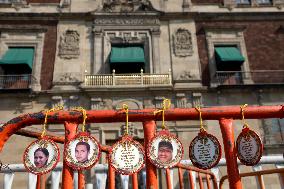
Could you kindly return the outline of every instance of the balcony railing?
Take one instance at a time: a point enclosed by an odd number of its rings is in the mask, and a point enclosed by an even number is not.
[[[30,74],[24,74],[22,75],[0,75],[0,89],[26,89],[30,88],[30,86],[32,79],[32,75]]]
[[[85,81],[84,83],[86,87],[99,86],[130,86],[137,87],[158,86],[168,86],[172,85],[171,72],[167,73],[169,74],[150,74],[146,73],[134,74],[118,74],[112,73],[114,74],[93,75],[86,75],[85,77]]]
[[[258,84],[284,84],[284,70],[256,70],[254,71],[249,72],[235,71],[217,71],[215,77],[218,86],[219,85],[237,85]]]

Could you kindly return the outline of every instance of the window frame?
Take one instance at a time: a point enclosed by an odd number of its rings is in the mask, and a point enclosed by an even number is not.
[[[215,59],[215,51],[214,47],[217,46],[236,46],[240,51],[243,56],[244,56],[245,60],[241,68],[241,71],[245,72],[247,74],[243,77],[246,78],[251,78],[250,75],[249,61],[248,60],[245,42],[243,34],[243,31],[240,29],[209,28],[205,29],[206,38],[208,50],[208,58],[210,81],[210,87],[216,87],[219,85],[216,79],[216,75],[217,67]],[[252,79],[244,79],[242,83],[247,84],[252,83]]]
[[[17,29],[13,30],[1,31],[0,42],[0,56],[2,57],[8,49],[10,47],[33,47],[35,51],[34,52],[34,57],[32,71],[31,75],[32,75],[31,89],[34,91],[40,91],[41,89],[40,78],[41,80],[41,71],[43,54],[44,36],[44,31],[24,31],[26,30],[20,31],[20,29]]]

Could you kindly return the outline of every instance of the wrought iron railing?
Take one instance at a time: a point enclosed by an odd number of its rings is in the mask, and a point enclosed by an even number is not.
[[[257,84],[284,84],[284,70],[255,70],[253,71],[248,72],[238,71],[217,71],[215,75],[215,78],[218,85],[236,85]]]
[[[150,86],[167,86],[172,84],[171,72],[167,73],[169,74],[150,74],[146,73],[134,74],[117,74],[113,73],[113,74],[92,75],[86,75],[84,84],[88,87],[95,86],[133,86],[137,87]]]
[[[0,89],[26,89],[30,88],[30,85],[32,81],[32,75],[30,74],[23,74],[21,75],[0,75]]]

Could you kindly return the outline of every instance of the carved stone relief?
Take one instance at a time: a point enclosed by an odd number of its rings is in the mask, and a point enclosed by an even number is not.
[[[146,19],[140,18],[141,19],[135,18],[98,18],[94,20],[95,25],[159,25],[160,23],[161,22],[157,19],[150,19],[144,18]]]
[[[80,81],[71,73],[65,73],[63,74],[59,74],[58,77],[54,83],[56,85],[65,85],[72,84],[76,84],[76,85],[80,83]]]
[[[188,80],[197,78],[196,75],[193,74],[189,71],[184,71],[184,72],[180,74],[177,78],[177,80]]]
[[[111,0],[113,1],[108,1],[103,4],[103,8],[102,11],[105,12],[117,12],[126,13],[144,11],[158,11],[154,9],[150,1],[148,0],[130,0],[132,1],[126,0]]]
[[[75,95],[73,95],[68,97],[56,96],[52,96],[52,108],[53,108],[60,106],[64,106],[62,107],[66,110],[70,110],[74,108],[79,106],[79,96]]]
[[[79,48],[80,36],[78,32],[76,31],[71,30],[67,30],[60,38],[59,51],[59,55],[61,58],[70,59],[74,58],[78,58],[80,54]]]
[[[191,34],[188,30],[179,28],[173,36],[173,43],[175,56],[185,57],[186,56],[190,56],[193,54],[192,39]]]
[[[176,96],[176,107],[179,108],[189,108],[189,103],[188,105],[187,99],[184,93],[177,93]]]

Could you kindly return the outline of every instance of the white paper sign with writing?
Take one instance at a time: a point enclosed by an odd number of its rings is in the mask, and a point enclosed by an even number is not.
[[[111,167],[112,165],[115,169],[115,170],[122,174],[129,175],[139,171],[139,170],[143,168],[144,164],[144,151],[142,146],[139,142],[135,141],[130,137],[125,135],[122,139],[113,145],[110,155]]]
[[[244,128],[238,137],[237,140],[236,144],[237,148],[237,154],[239,159],[243,164],[251,166],[256,165],[259,161],[261,159],[263,147],[260,137],[253,131],[248,128]]]
[[[199,133],[199,135],[193,139],[189,148],[189,156],[194,166],[195,166],[202,169],[208,169],[214,167],[219,162],[221,155],[221,147],[219,142],[217,138],[203,131],[202,133]]]

